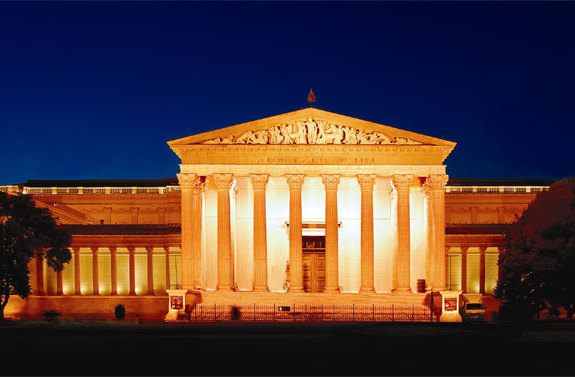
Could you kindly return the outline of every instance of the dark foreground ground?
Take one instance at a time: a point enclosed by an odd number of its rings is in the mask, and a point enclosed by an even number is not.
[[[131,322],[60,320],[58,324],[42,321],[0,322],[0,369],[3,375],[159,375],[417,375],[575,375],[575,322],[538,323],[525,327],[510,325],[492,325],[369,323],[267,323],[223,322],[190,325],[153,323],[135,324]]]

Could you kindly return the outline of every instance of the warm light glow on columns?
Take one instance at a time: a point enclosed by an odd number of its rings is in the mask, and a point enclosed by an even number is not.
[[[43,259],[37,256],[36,261],[37,285],[36,295],[41,296],[45,295],[44,282],[44,274],[43,263]]]
[[[469,247],[465,246],[461,248],[461,287],[462,293],[467,293],[467,254],[468,248]]]
[[[135,247],[128,247],[129,255],[129,295],[131,296],[136,296],[135,283]]]
[[[365,293],[375,292],[374,285],[374,235],[373,231],[374,227],[373,210],[373,191],[376,175],[358,175],[357,177],[361,190],[361,281],[360,292]]]
[[[339,291],[338,268],[338,219],[337,196],[337,189],[340,179],[340,175],[322,175],[322,180],[325,186],[326,193],[325,212],[325,236],[326,280],[325,292],[334,292]]]
[[[165,285],[167,290],[171,289],[170,272],[170,264],[169,251],[169,247],[165,246],[164,245],[165,259],[165,273],[166,283]]]
[[[98,248],[96,247],[91,247],[93,263],[92,265],[93,267],[93,295],[99,295],[99,279],[98,258]]]
[[[58,270],[56,273],[57,283],[57,290],[56,295],[60,296],[63,295],[63,283],[62,270]]]
[[[304,180],[304,175],[296,175],[290,174],[285,176],[289,186],[290,198],[289,233],[289,248],[290,270],[290,281],[289,292],[303,292],[303,265],[302,242],[302,195],[301,191]]]
[[[73,248],[74,256],[74,277],[75,295],[81,295],[81,286],[80,265],[80,249],[81,248],[77,247]]]
[[[483,246],[479,248],[480,250],[480,270],[479,283],[480,281],[479,288],[479,293],[484,294],[485,294],[486,282],[486,278],[485,274],[486,270],[486,261],[485,256],[486,248],[487,247]]]
[[[267,278],[267,242],[266,219],[266,200],[265,191],[269,176],[268,174],[250,174],[252,184],[254,197],[253,217],[254,257],[254,276],[253,291],[268,291]]]
[[[117,248],[115,247],[109,247],[110,253],[111,275],[111,292],[110,294],[114,296],[118,295],[117,290]]]
[[[432,244],[430,250],[432,254],[431,279],[431,284],[433,291],[437,291],[446,290],[446,261],[445,238],[445,187],[448,181],[448,175],[438,174],[428,176],[425,183],[428,187],[431,199],[432,233]]]
[[[192,275],[193,279],[194,288],[197,289],[202,287],[201,276],[201,270],[202,236],[201,238],[202,230],[202,193],[204,192],[205,186],[204,182],[201,179],[196,181],[192,189],[193,219],[192,253],[193,271]]]
[[[154,291],[153,272],[153,247],[146,247],[147,255],[147,279],[148,291],[148,295],[154,295]]]
[[[393,175],[393,183],[397,191],[397,220],[398,242],[398,257],[397,280],[397,287],[395,290],[399,292],[411,292],[410,281],[410,213],[409,192],[410,186],[414,179],[413,175]]]
[[[181,280],[183,289],[194,289],[193,264],[193,256],[194,234],[193,228],[194,222],[194,212],[193,190],[194,186],[198,184],[199,178],[196,174],[186,173],[181,173],[177,175],[181,189],[181,240],[182,262],[182,276]]]
[[[214,184],[216,185],[218,193],[218,214],[217,223],[218,227],[217,240],[218,251],[217,252],[218,274],[218,281],[217,290],[223,290],[228,291],[232,290],[233,284],[233,260],[231,244],[230,200],[230,190],[233,178],[232,174],[216,174],[212,176]]]

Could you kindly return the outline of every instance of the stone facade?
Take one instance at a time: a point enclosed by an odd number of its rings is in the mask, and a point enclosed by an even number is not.
[[[166,289],[185,289],[201,298],[202,303],[361,303],[407,303],[424,305],[426,294],[417,290],[437,292],[451,290],[491,295],[497,279],[497,257],[503,245],[503,228],[521,214],[539,191],[548,188],[550,181],[480,181],[449,179],[444,162],[456,143],[311,108],[179,139],[167,143],[182,161],[177,178],[154,181],[32,181],[16,186],[0,186],[5,191],[31,193],[39,205],[50,209],[72,233],[72,262],[59,274],[36,262],[30,267],[34,295],[26,300],[12,299],[6,314],[15,316],[38,315],[42,310],[59,309],[70,315],[112,315],[114,306],[124,295],[142,315],[160,319],[167,311]]]

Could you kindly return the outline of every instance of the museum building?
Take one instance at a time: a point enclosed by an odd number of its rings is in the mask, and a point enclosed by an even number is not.
[[[484,295],[486,305],[497,305],[491,297],[498,278],[498,257],[503,248],[505,227],[520,216],[539,191],[547,190],[552,180],[480,180],[448,178],[444,162],[456,143],[310,107],[167,142],[181,160],[178,178],[155,180],[30,180],[23,184],[0,186],[4,192],[31,194],[38,206],[47,208],[72,235],[71,262],[57,273],[38,260],[30,265],[33,294],[26,299],[11,297],[5,314],[10,317],[35,317],[47,310],[58,310],[64,316],[111,317],[117,304],[125,305],[127,312],[151,319],[164,319],[169,307],[168,291],[186,292],[188,306],[197,309],[220,305],[257,306],[321,308],[352,305],[428,307],[430,292],[455,292]]]

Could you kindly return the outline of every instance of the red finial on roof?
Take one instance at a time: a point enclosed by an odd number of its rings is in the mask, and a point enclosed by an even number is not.
[[[313,90],[314,89],[310,88],[310,92],[309,92],[307,101],[310,103],[310,107],[312,103],[316,101],[316,98],[313,92]]]

